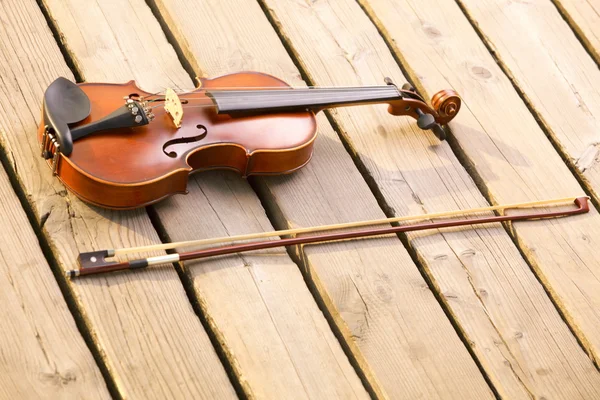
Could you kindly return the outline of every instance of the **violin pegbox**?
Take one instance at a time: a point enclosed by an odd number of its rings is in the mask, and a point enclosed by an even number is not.
[[[423,98],[419,95],[414,87],[409,83],[405,83],[399,91],[400,99],[397,101],[391,102],[388,111],[394,115],[409,115],[417,119],[417,124],[420,129],[425,130],[430,130],[442,141],[446,139],[446,134],[442,126],[452,120],[458,112],[461,106],[461,100],[457,93],[453,90],[443,90],[435,94],[431,100],[431,105],[428,105]],[[385,83],[396,87],[389,77],[384,79]]]
[[[165,94],[165,101],[164,108],[166,113],[170,115],[174,124],[176,128],[180,128],[183,117],[183,110],[182,106],[181,101],[176,93],[172,88],[167,88]]]

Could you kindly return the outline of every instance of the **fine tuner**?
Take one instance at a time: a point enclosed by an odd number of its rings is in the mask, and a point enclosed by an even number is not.
[[[127,209],[145,206],[177,193],[185,193],[189,174],[199,170],[223,168],[237,170],[242,176],[284,174],[300,169],[310,161],[317,130],[315,114],[327,108],[383,103],[388,105],[388,113],[397,116],[409,116],[416,119],[419,129],[432,131],[440,140],[445,140],[443,125],[451,121],[460,110],[461,100],[454,90],[442,90],[433,96],[429,106],[409,83],[399,88],[387,77],[381,86],[292,88],[278,78],[257,72],[242,72],[211,79],[199,79],[200,87],[182,94],[168,88],[164,93],[148,93],[137,87],[133,80],[124,84],[100,83],[74,83],[62,77],[55,80],[44,93],[41,122],[38,133],[42,156],[55,174],[69,189],[84,201],[107,208]]]

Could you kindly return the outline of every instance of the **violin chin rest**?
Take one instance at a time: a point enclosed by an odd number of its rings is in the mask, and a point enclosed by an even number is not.
[[[78,122],[88,117],[91,111],[91,103],[88,97],[79,86],[63,77],[59,77],[46,89],[43,100],[43,112],[44,124],[53,131],[53,133],[60,146],[61,153],[67,156],[72,152],[73,142],[70,129],[68,125]]]

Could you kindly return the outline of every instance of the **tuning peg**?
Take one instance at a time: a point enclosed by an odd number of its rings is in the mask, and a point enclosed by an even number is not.
[[[412,92],[416,92],[416,89],[409,83],[404,83],[402,86],[402,90],[410,91]]]
[[[433,125],[436,123],[435,119],[432,114],[423,113],[420,109],[416,108],[415,111],[416,112],[418,116],[417,123],[419,127],[423,130],[427,130],[432,129]]]
[[[420,109],[416,108],[415,111],[418,115],[417,124],[421,130],[432,130],[438,139],[443,141],[446,137],[445,132],[441,126],[441,125],[437,123],[433,115],[427,113],[423,113]]]

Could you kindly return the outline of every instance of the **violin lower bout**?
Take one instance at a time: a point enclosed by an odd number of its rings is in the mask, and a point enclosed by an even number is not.
[[[253,175],[278,175],[291,173],[305,166],[311,159],[313,152],[313,141],[306,145],[296,149],[284,151],[257,151],[253,153],[249,153],[239,146],[231,145],[214,145],[199,149],[192,153],[187,160],[189,167],[177,170],[159,178],[142,182],[128,183],[120,183],[103,180],[88,174],[78,168],[65,157],[61,157],[58,165],[57,176],[66,187],[84,201],[101,207],[120,210],[133,209],[153,204],[175,194],[187,194],[187,186],[190,174],[217,169],[229,169],[240,173],[244,178]],[[228,151],[228,160],[223,160],[223,146],[236,147]],[[50,159],[47,165],[51,165]]]
[[[125,183],[108,181],[89,174],[79,168],[66,157],[60,156],[57,171],[57,177],[68,189],[84,201],[88,203],[106,208],[123,210],[139,208],[155,203],[175,194],[187,194],[187,186],[190,175],[197,172],[219,169],[227,169],[236,171],[245,178],[252,175],[278,175],[291,173],[305,166],[313,156],[313,140],[305,145],[292,150],[259,150],[252,153],[248,152],[241,146],[230,144],[217,144],[198,149],[190,154],[187,159],[188,168],[182,168],[155,179],[139,182]],[[223,146],[229,146],[227,159],[223,158]],[[51,169],[52,160],[46,162]]]

